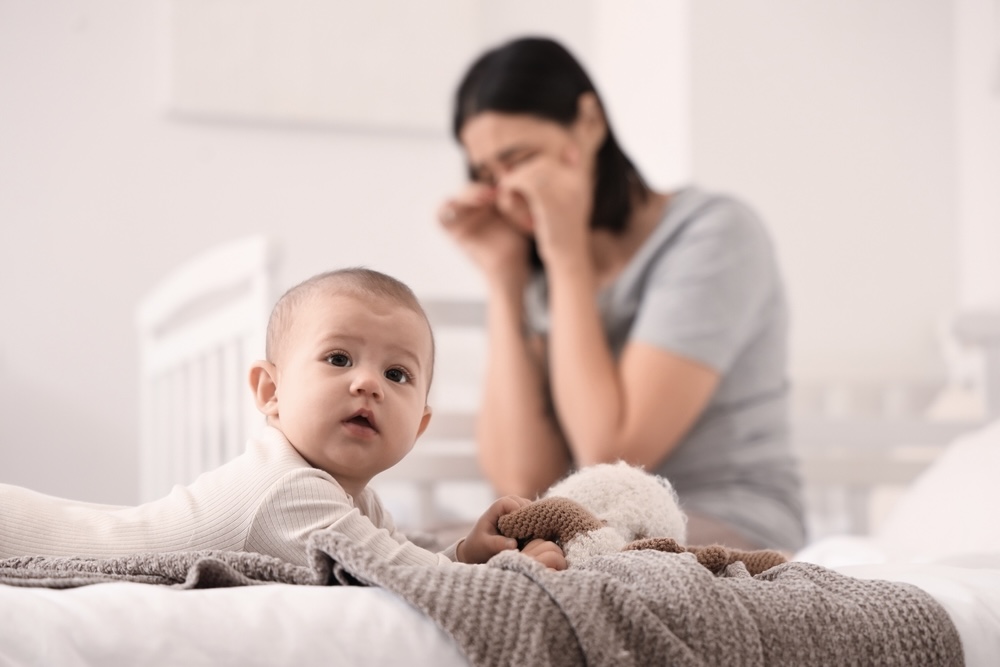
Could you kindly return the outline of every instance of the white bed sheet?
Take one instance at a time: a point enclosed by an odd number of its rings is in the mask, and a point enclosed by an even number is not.
[[[274,585],[183,591],[136,583],[108,583],[67,590],[20,588],[0,585],[0,666],[17,665],[128,667],[139,665],[158,667],[225,665],[258,666],[294,665],[298,667],[340,665],[418,665],[463,666],[468,664],[449,637],[425,616],[392,594],[378,588]]]

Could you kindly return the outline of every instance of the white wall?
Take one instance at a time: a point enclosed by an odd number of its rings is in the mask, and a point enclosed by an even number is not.
[[[741,194],[761,213],[776,235],[793,305],[792,366],[797,378],[891,379],[912,380],[941,372],[932,328],[936,317],[954,306],[956,283],[954,56],[952,4],[946,1],[879,0],[832,0],[819,2],[698,0],[692,3],[693,169],[697,181]]]
[[[25,485],[46,492],[97,501],[129,503],[137,498],[135,441],[137,436],[136,353],[131,313],[138,298],[175,264],[218,242],[259,231],[278,238],[284,249],[282,281],[285,285],[337,265],[363,264],[395,274],[423,294],[473,295],[481,293],[480,277],[438,229],[431,215],[441,198],[462,182],[460,154],[447,136],[421,133],[181,120],[169,114],[164,96],[166,3],[40,1],[0,3],[0,221],[4,243],[0,245],[0,415],[5,427],[0,446],[0,482]],[[562,0],[539,7],[523,1],[509,3],[504,13],[486,1],[482,6],[481,39],[488,43],[522,31],[560,35],[599,67],[602,58],[591,55],[594,6]],[[359,26],[358,39],[374,26]]]
[[[960,227],[959,259],[960,273],[959,293],[961,305],[970,308],[1000,308],[1000,158],[1000,4],[994,0],[956,0],[955,36],[957,45],[955,75],[955,101],[958,124],[958,220]]]
[[[284,250],[284,284],[339,264],[364,264],[393,273],[424,294],[479,295],[482,286],[474,270],[434,225],[432,210],[462,178],[460,154],[445,135],[182,120],[167,115],[161,92],[164,63],[161,3],[40,1],[0,3],[0,350],[0,481],[95,501],[130,503],[136,498],[136,347],[131,312],[139,296],[171,267],[204,248],[246,233],[263,232],[279,238]],[[954,303],[957,279],[955,56],[950,2],[795,0],[656,2],[650,0],[531,3],[483,3],[485,41],[524,30],[562,35],[592,68],[630,151],[658,184],[675,184],[692,172],[698,182],[742,195],[760,211],[775,233],[790,286],[795,318],[793,361],[797,376],[924,377],[941,373],[931,332],[935,316]]]
[[[36,3],[0,3],[0,217],[4,242],[0,246],[0,392],[0,414],[5,430],[0,447],[0,481],[97,501],[132,502],[136,496],[136,347],[131,312],[138,298],[168,269],[207,246],[248,233],[263,232],[280,237],[284,249],[285,283],[336,265],[363,263],[398,275],[423,290],[475,290],[478,277],[435,228],[430,214],[439,199],[462,175],[458,152],[447,139],[176,121],[167,117],[159,96],[159,14],[153,3],[43,1]]]

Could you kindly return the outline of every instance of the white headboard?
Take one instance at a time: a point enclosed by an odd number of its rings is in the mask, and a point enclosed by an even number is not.
[[[261,418],[252,403],[246,380],[249,363],[263,355],[267,319],[275,297],[273,273],[277,256],[273,244],[262,236],[244,238],[210,249],[170,272],[141,299],[135,315],[139,339],[140,443],[140,502],[164,496],[174,484],[191,482],[199,473],[217,466],[243,451],[248,433],[259,426]]]

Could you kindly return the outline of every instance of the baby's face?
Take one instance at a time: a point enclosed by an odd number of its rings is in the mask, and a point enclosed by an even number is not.
[[[346,487],[364,486],[373,476],[397,463],[409,452],[431,415],[426,403],[432,351],[431,333],[422,317],[410,309],[385,298],[344,293],[321,292],[310,296],[295,312],[275,360],[277,412],[271,419],[308,463],[333,475]]]

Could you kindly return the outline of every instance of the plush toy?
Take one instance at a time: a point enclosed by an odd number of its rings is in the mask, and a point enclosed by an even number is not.
[[[593,556],[629,550],[650,549],[676,553],[691,552],[699,562],[714,573],[721,573],[731,563],[741,560],[751,574],[756,574],[787,560],[780,552],[768,550],[752,551],[735,550],[719,545],[685,547],[686,519],[678,504],[676,493],[668,480],[619,461],[615,464],[601,464],[581,469],[550,488],[540,500],[500,518],[498,528],[503,535],[517,539],[522,543],[538,538],[554,541],[563,549],[568,565],[572,567]]]

